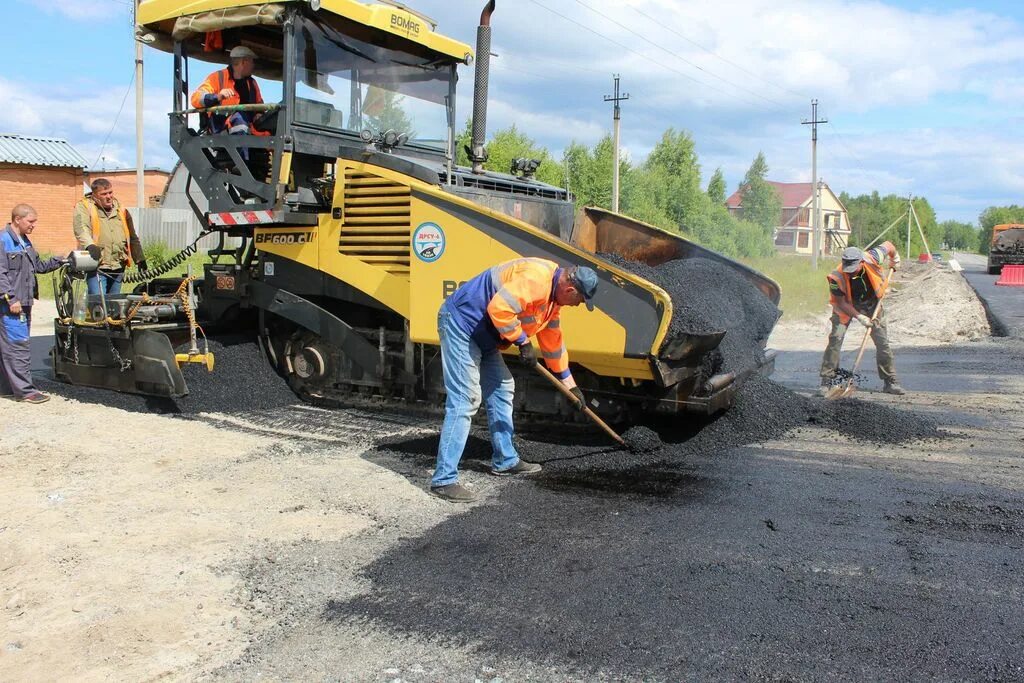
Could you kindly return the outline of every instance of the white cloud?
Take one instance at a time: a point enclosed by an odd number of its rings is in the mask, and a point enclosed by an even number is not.
[[[120,17],[129,17],[132,5],[131,0],[21,0],[52,14],[59,14],[76,21],[101,21],[115,16]]]
[[[105,86],[94,83],[77,84],[77,91],[57,96],[33,84],[0,78],[0,100],[6,104],[0,111],[0,130],[27,135],[66,138],[91,165],[102,153],[107,168],[135,166],[135,134],[134,89],[129,92],[119,116],[118,111],[125,92],[122,85],[110,93],[101,92]],[[147,166],[159,165],[164,166],[173,163],[168,143],[168,120],[165,108],[160,105],[170,101],[170,91],[148,87],[144,104],[143,122],[145,134],[144,145]]]

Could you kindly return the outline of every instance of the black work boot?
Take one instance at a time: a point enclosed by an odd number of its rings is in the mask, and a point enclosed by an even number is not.
[[[886,381],[883,388],[883,392],[886,393],[896,395],[902,395],[906,394],[906,392],[897,381],[894,380],[890,381]]]
[[[502,470],[491,468],[490,473],[495,476],[526,475],[538,473],[542,470],[541,464],[530,463],[520,459],[517,464],[508,469]]]
[[[453,503],[469,503],[477,501],[480,496],[460,483],[456,482],[448,485],[438,486],[433,486],[429,489],[433,495]]]

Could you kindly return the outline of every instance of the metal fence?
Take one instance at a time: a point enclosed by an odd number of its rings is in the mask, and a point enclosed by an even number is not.
[[[144,245],[163,243],[170,251],[177,252],[191,244],[203,230],[203,226],[192,211],[187,209],[143,208],[129,208],[137,232]],[[199,241],[199,249],[209,249],[217,246],[219,237],[217,234],[212,234]],[[225,247],[237,247],[242,238],[229,237],[225,239]]]

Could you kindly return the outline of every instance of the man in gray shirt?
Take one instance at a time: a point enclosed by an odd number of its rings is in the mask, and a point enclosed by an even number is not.
[[[0,395],[29,403],[43,403],[50,397],[35,389],[31,374],[30,329],[32,304],[39,295],[35,275],[56,270],[65,260],[55,257],[42,261],[28,238],[38,221],[36,210],[25,204],[18,204],[12,209],[11,222],[0,233]]]

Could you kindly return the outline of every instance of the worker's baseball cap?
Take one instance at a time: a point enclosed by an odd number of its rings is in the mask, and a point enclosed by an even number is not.
[[[236,59],[249,58],[256,59],[257,57],[256,53],[251,49],[245,46],[236,46],[230,50],[229,57],[232,59]]]
[[[843,272],[850,273],[854,273],[858,270],[863,259],[863,253],[858,247],[846,247],[841,254],[842,266]]]
[[[591,268],[584,266],[578,266],[570,271],[569,278],[575,288],[583,295],[586,307],[590,311],[594,310],[593,300],[598,284],[598,278],[596,272]]]

